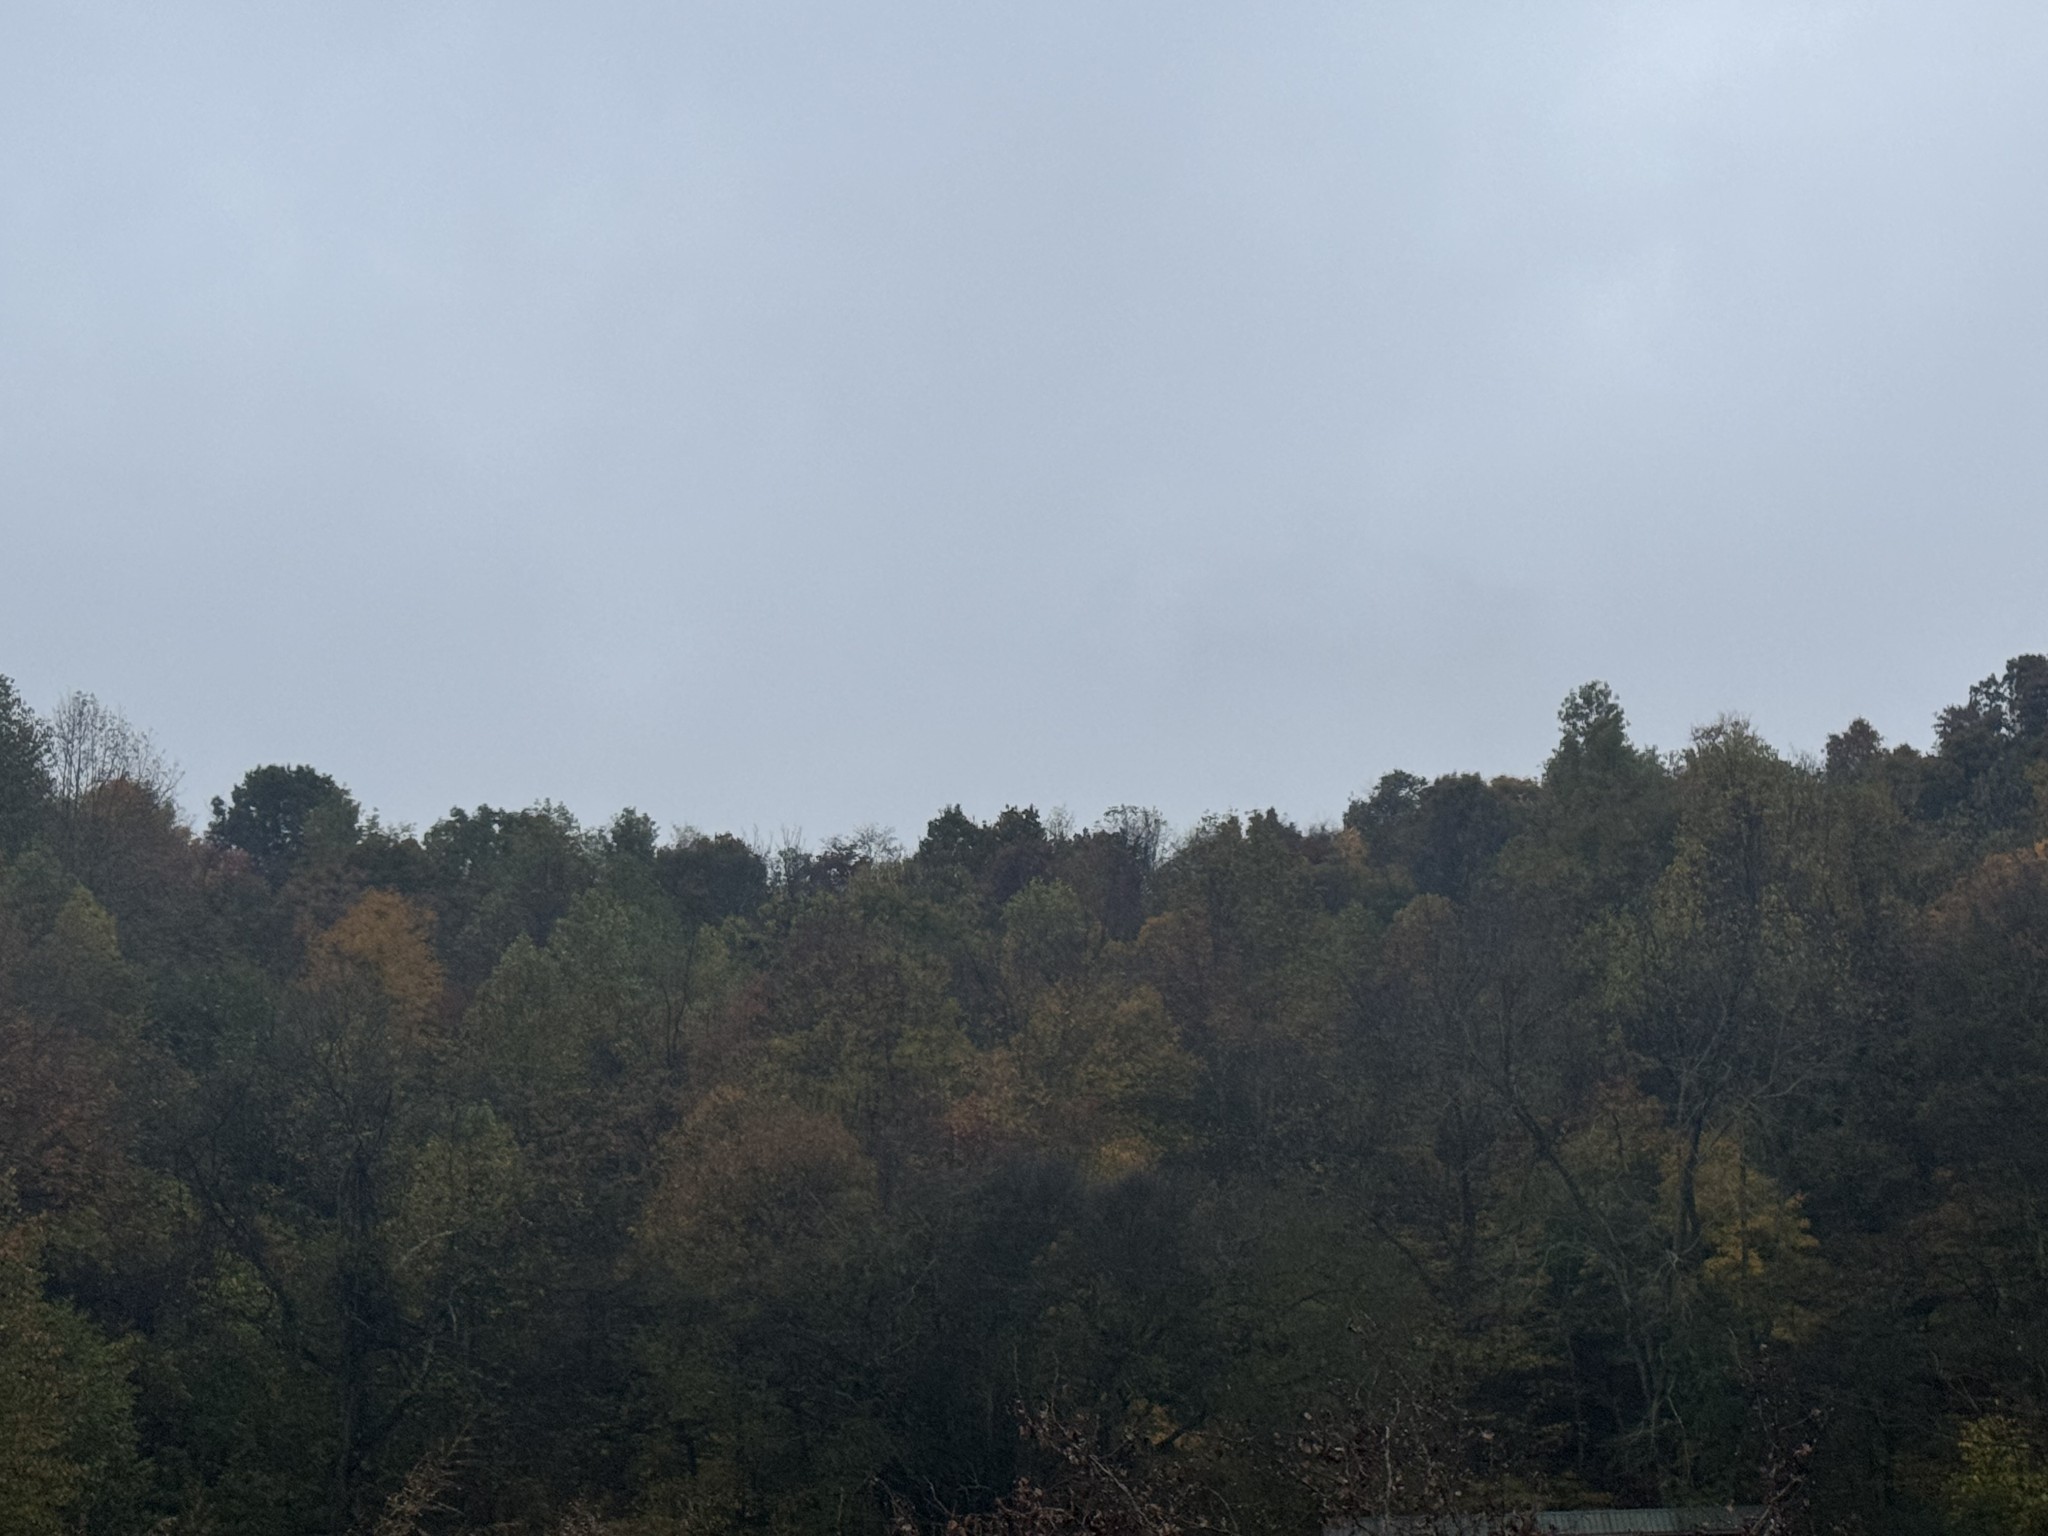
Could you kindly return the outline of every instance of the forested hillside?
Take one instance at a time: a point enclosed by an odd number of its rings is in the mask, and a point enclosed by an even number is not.
[[[2023,656],[1941,715],[1925,752],[1849,723],[1817,762],[1788,758],[1730,719],[1665,755],[1632,744],[1616,699],[1594,684],[1565,701],[1557,749],[1532,779],[1388,775],[1328,826],[1230,814],[1167,840],[1157,816],[1126,806],[1085,828],[1022,808],[985,823],[946,809],[911,850],[870,832],[807,850],[659,828],[632,810],[591,829],[557,807],[459,809],[421,832],[381,825],[313,767],[259,766],[190,828],[148,737],[84,696],[35,713],[0,679],[0,1533],[593,1532],[1222,1529],[1311,1532],[1330,1515],[1528,1504],[1767,1502],[1794,1527],[1882,1532],[2048,1532],[2048,658]]]

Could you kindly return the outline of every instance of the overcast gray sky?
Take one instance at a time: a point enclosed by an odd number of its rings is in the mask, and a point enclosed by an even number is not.
[[[666,822],[826,834],[877,821],[914,837],[939,806],[1158,804],[1176,822],[1232,806],[1329,819],[1384,770],[1534,772],[1570,686],[1610,679],[1644,740],[1677,745],[1691,724],[1738,709],[1782,747],[1811,750],[1855,713],[1922,745],[1934,711],[2015,652],[2048,648],[2048,7],[2029,5],[1196,4],[103,5],[12,0],[0,9],[0,666],[37,706],[88,688],[158,734],[196,811],[258,762],[313,762],[397,819],[554,796],[591,819],[631,802]]]

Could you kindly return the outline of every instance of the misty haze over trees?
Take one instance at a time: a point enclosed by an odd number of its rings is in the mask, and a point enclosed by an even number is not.
[[[936,815],[912,849],[875,830],[809,847],[658,828],[634,810],[588,828],[557,806],[458,809],[422,831],[383,825],[313,766],[259,766],[186,826],[176,773],[146,733],[86,695],[37,714],[0,678],[0,1532],[520,1532],[1314,1530],[1333,1518],[1460,1509],[1762,1502],[1787,1529],[1974,1533],[2048,1530],[2048,659],[2029,654],[1967,691],[1923,753],[1851,722],[1815,761],[1788,758],[1729,718],[1667,755],[1638,746],[1604,685],[1568,697],[1555,750],[1534,779],[1387,775],[1329,826],[1232,813],[1170,837],[1155,813],[1121,806],[1087,827],[1028,808]]]

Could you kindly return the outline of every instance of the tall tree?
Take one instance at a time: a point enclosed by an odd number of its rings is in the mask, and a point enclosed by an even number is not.
[[[0,675],[0,857],[19,852],[40,831],[52,788],[49,740],[45,727],[20,697],[11,679]]]
[[[306,765],[270,765],[251,769],[231,792],[229,801],[214,797],[207,837],[218,845],[243,850],[273,885],[281,883],[305,854],[316,845],[342,850],[357,840],[359,809],[347,791],[328,775]]]

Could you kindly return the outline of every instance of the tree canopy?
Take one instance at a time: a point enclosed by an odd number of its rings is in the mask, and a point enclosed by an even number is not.
[[[1574,690],[1536,778],[1388,773],[1325,824],[1233,812],[1168,837],[1157,813],[1120,805],[1089,826],[1021,805],[986,820],[943,807],[911,849],[870,827],[807,849],[656,825],[633,809],[591,828],[559,806],[456,809],[420,833],[366,819],[346,787],[309,765],[255,767],[191,829],[151,739],[84,694],[39,717],[0,677],[0,1526],[11,1532],[791,1532],[1312,1531],[1331,1518],[1574,1505],[1766,1504],[1782,1529],[1971,1534],[2048,1528],[2048,658],[2018,656],[1941,713],[1924,752],[1850,721],[1815,761],[1785,755],[1731,717],[1664,753],[1638,743],[1605,684]]]

